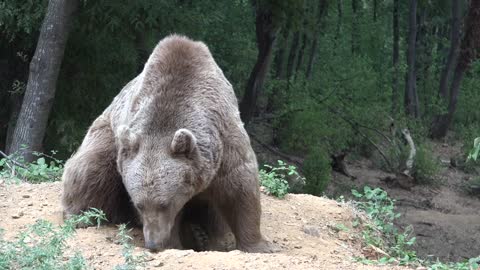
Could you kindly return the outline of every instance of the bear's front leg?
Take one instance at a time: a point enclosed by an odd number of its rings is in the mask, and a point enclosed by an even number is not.
[[[64,172],[62,177],[63,185],[62,204],[65,218],[79,214],[92,208],[100,209],[105,212],[106,216],[109,221],[114,223],[135,222],[135,213],[128,194],[124,187],[116,166],[116,150],[113,132],[110,127],[109,122],[105,117],[101,116],[94,121],[90,128],[82,144],[76,153],[66,162]]]
[[[265,240],[262,235],[260,229],[261,209],[260,198],[260,194],[258,186],[258,174],[251,168],[245,167],[234,171],[236,173],[228,175],[224,183],[228,184],[230,191],[225,193],[224,197],[219,206],[236,239],[236,244],[238,249],[246,252],[265,253],[270,253],[278,251],[278,248],[271,243]]]

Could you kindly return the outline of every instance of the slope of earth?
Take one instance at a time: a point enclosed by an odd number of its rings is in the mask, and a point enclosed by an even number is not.
[[[405,269],[397,266],[369,266],[356,262],[353,258],[362,256],[361,242],[358,237],[358,230],[352,228],[352,222],[357,214],[351,206],[323,198],[306,195],[288,195],[285,199],[281,200],[266,196],[262,197],[263,214],[262,219],[262,230],[265,236],[279,246],[281,250],[273,254],[248,254],[236,250],[229,252],[194,252],[190,250],[168,250],[157,253],[151,253],[142,249],[143,242],[141,230],[134,230],[130,233],[136,245],[134,254],[145,253],[146,259],[145,268],[177,269],[181,268],[192,269]],[[45,219],[57,224],[62,224],[60,201],[61,183],[28,184],[8,185],[0,183],[0,211],[2,215],[0,222],[0,228],[4,229],[4,237],[8,240],[12,240],[24,229],[38,219]],[[121,246],[115,241],[118,230],[115,226],[104,226],[97,228],[78,229],[76,235],[69,240],[67,254],[72,254],[76,250],[80,251],[94,269],[111,269],[124,262],[121,252]]]
[[[334,197],[343,194],[348,194],[352,188],[360,189],[365,185],[372,187],[380,187],[388,192],[389,196],[396,199],[397,212],[402,214],[397,225],[403,228],[413,226],[413,232],[417,239],[415,249],[421,258],[438,258],[443,261],[461,261],[465,259],[476,257],[480,255],[480,200],[476,197],[469,195],[464,188],[467,181],[479,175],[468,174],[449,165],[451,158],[458,156],[461,151],[458,144],[437,143],[433,143],[433,156],[443,161],[435,183],[427,185],[417,185],[409,189],[402,188],[394,184],[389,184],[382,181],[388,174],[376,168],[371,160],[366,159],[349,162],[348,167],[351,174],[357,177],[355,181],[336,173],[329,188],[328,195]]]

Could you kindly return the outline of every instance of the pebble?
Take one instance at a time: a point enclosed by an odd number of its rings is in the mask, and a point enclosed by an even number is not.
[[[25,194],[21,197],[26,198],[30,198],[31,196],[27,194]]]
[[[23,216],[25,214],[22,212],[18,212],[20,213],[14,214],[12,216],[13,219],[17,219]]]
[[[31,202],[26,205],[28,206],[33,206],[33,203]]]

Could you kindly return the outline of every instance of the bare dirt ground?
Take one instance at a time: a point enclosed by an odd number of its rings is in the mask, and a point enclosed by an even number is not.
[[[355,210],[347,204],[341,204],[329,199],[305,195],[288,195],[285,199],[281,200],[266,196],[262,197],[263,214],[262,219],[262,230],[265,236],[279,246],[282,251],[272,254],[248,254],[236,250],[229,252],[194,252],[190,250],[168,250],[158,253],[150,253],[142,248],[143,243],[142,234],[139,230],[132,231],[136,247],[135,254],[146,254],[145,269],[159,268],[164,269],[330,269],[406,269],[398,266],[367,266],[355,261],[354,258],[364,256],[357,229],[352,229],[352,222],[356,215]],[[14,239],[27,225],[32,224],[38,219],[45,219],[56,224],[62,224],[60,201],[61,183],[7,185],[0,183],[0,227],[6,231],[4,237],[8,240]],[[76,235],[69,240],[67,254],[73,254],[74,250],[79,250],[94,269],[110,269],[124,262],[121,252],[121,246],[115,241],[118,230],[115,226],[104,226],[97,228],[78,229]],[[336,230],[341,223],[349,230]]]
[[[359,188],[365,185],[373,187],[380,187],[387,191],[390,196],[397,200],[397,211],[402,214],[397,225],[403,228],[412,225],[417,239],[415,249],[421,258],[438,258],[443,261],[459,261],[480,255],[480,199],[468,194],[464,188],[465,183],[477,175],[470,175],[448,165],[450,158],[457,156],[460,152],[460,145],[452,145],[437,142],[433,146],[433,154],[440,160],[444,160],[435,185],[418,185],[408,190],[380,181],[387,174],[377,169],[370,160],[353,161],[348,164],[349,172],[358,178],[352,180],[336,173],[328,192],[333,198],[341,193],[346,194],[352,188]]]

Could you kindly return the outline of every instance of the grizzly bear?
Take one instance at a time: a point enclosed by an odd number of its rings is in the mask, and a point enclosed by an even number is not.
[[[206,45],[183,36],[171,35],[160,41],[149,58],[142,72],[125,86],[109,106],[93,123],[79,149],[66,163],[63,178],[64,188],[62,202],[66,216],[78,214],[92,207],[102,209],[111,222],[137,222],[142,225],[146,248],[153,250],[180,247],[180,217],[190,215],[203,216],[210,240],[215,240],[228,230],[232,231],[238,249],[248,252],[273,252],[272,244],[264,239],[260,230],[261,210],[257,161],[247,133],[240,118],[237,102],[232,86],[214,60]],[[207,206],[207,212],[193,208],[185,209],[186,205],[195,205],[197,201]]]

